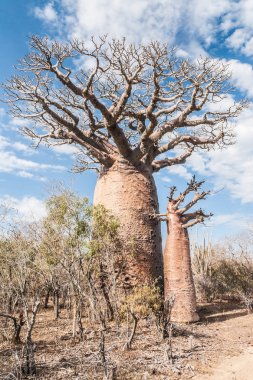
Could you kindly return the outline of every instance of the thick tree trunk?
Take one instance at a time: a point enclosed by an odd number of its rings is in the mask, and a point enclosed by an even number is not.
[[[164,254],[164,283],[165,299],[169,299],[173,294],[175,297],[175,302],[172,310],[171,317],[172,321],[179,322],[194,322],[199,320],[199,317],[196,311],[196,296],[192,273],[189,240],[187,229],[182,227],[183,223],[180,216],[172,212],[168,212],[168,231]]]
[[[126,253],[126,257],[128,262],[128,272],[125,280],[131,285],[140,284],[151,281],[157,278],[163,279],[162,253],[160,223],[159,221],[151,217],[151,215],[158,212],[158,201],[155,183],[150,170],[145,166],[137,168],[128,163],[126,160],[122,159],[114,164],[111,168],[102,172],[96,186],[94,198],[94,205],[102,204],[108,209],[119,219],[121,226],[121,235],[127,243],[133,243],[133,255]]]

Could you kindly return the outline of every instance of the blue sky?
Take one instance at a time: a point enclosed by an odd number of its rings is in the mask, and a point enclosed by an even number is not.
[[[238,1],[228,0],[202,0],[185,1],[159,0],[155,2],[148,0],[121,0],[85,0],[29,1],[12,0],[0,2],[0,66],[0,82],[6,81],[15,71],[13,65],[28,52],[28,37],[32,34],[49,35],[51,39],[56,38],[64,39],[74,37],[87,38],[91,35],[108,34],[113,37],[125,36],[129,41],[146,42],[152,39],[167,41],[172,45],[177,45],[180,56],[194,58],[200,55],[218,58],[230,64],[233,75],[232,80],[236,88],[235,97],[247,96],[250,102],[249,108],[240,116],[235,127],[237,134],[237,143],[226,150],[206,153],[196,152],[184,166],[175,166],[156,175],[156,180],[158,187],[161,213],[165,208],[168,191],[168,187],[175,184],[182,190],[192,173],[196,173],[198,179],[207,179],[206,187],[213,189],[213,194],[203,204],[204,209],[215,214],[211,221],[206,223],[207,227],[195,227],[192,232],[194,238],[204,236],[211,238],[218,239],[249,227],[252,223],[253,211],[253,73],[252,65],[253,49],[253,2],[249,0]],[[0,103],[0,202],[11,202],[26,218],[39,217],[45,213],[42,200],[46,197],[52,182],[64,181],[80,194],[91,198],[96,181],[96,174],[92,172],[77,174],[70,173],[74,162],[73,149],[65,146],[60,148],[49,149],[41,147],[35,150],[31,146],[31,142],[17,131],[24,125],[23,121],[13,119],[7,115],[5,103]]]

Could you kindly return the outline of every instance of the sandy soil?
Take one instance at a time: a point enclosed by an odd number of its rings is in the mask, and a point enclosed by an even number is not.
[[[216,329],[217,333],[217,337],[215,341],[210,344],[210,351],[215,347],[218,349],[212,355],[208,355],[209,359],[206,366],[196,367],[195,375],[193,377],[194,380],[253,380],[253,315],[237,309],[212,313],[212,307],[210,304],[210,315],[205,315],[206,310],[204,310],[203,316],[207,321],[212,322]],[[205,357],[207,353],[203,351],[203,357]]]
[[[202,375],[194,376],[194,380],[253,380],[253,347],[249,347],[251,348],[246,349],[243,353],[235,357],[227,358],[222,360],[214,369],[212,374],[206,375]]]
[[[253,314],[249,314],[239,305],[223,303],[204,305],[200,306],[201,321],[195,324],[187,325],[175,325],[172,341],[172,357],[170,357],[168,342],[161,339],[152,320],[144,320],[138,327],[136,337],[131,351],[124,351],[123,347],[126,341],[126,329],[117,330],[115,326],[111,326],[105,335],[106,356],[110,367],[116,366],[117,380],[252,380],[253,376]],[[59,321],[53,320],[53,312],[52,308],[48,310],[40,310],[33,337],[36,347],[37,379],[49,380],[98,380],[103,378],[103,370],[99,353],[99,332],[94,330],[94,327],[86,323],[84,342],[73,341],[71,337],[71,315],[62,310]],[[0,320],[0,379],[14,379],[8,376],[17,366],[21,353],[20,348],[11,345],[6,338],[6,327],[4,322]]]

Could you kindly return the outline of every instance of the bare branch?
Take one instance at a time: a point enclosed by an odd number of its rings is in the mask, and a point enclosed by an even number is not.
[[[173,198],[174,194],[177,189],[176,186],[172,186],[170,189],[169,200],[170,202]]]
[[[195,219],[189,222],[182,225],[182,227],[186,229],[200,223],[203,223],[204,221],[204,217],[200,216],[201,217],[198,217]]]
[[[210,191],[204,191],[200,193],[199,193],[196,191],[193,199],[186,205],[182,208],[177,210],[177,213],[182,215],[183,214],[191,208],[198,202],[203,199],[205,199],[208,194],[210,194]]]
[[[161,160],[154,160],[152,163],[152,167],[155,172],[160,170],[162,168],[170,166],[177,164],[180,164],[185,163],[186,159],[191,155],[194,149],[195,148],[189,148],[187,151],[176,157],[172,158],[168,158]]]
[[[192,135],[193,136],[187,135],[182,135],[175,138],[173,140],[157,149],[157,151],[156,155],[158,155],[164,153],[169,150],[173,149],[173,148],[182,144],[182,143],[191,144],[194,146],[203,147],[207,147],[210,145],[216,144],[224,135],[221,131],[217,136],[206,138],[200,138],[196,136]]]
[[[181,193],[180,193],[178,197],[175,198],[175,205],[172,207],[176,210],[177,210],[180,204],[184,201],[186,196],[191,192],[193,191],[197,192],[197,191],[202,185],[205,181],[201,181],[197,182],[195,178],[195,176],[194,174],[190,182],[186,184],[188,185],[186,189]]]
[[[179,216],[183,228],[187,228],[202,222],[207,218],[211,217],[214,214],[205,214],[202,209],[197,210],[189,213],[186,213],[189,209],[193,207],[196,203],[203,199],[205,199],[208,194],[210,194],[210,191],[204,191],[200,193],[198,191],[202,185],[203,185],[204,181],[196,181],[195,174],[187,184],[187,188],[176,197],[174,195],[176,190],[175,186],[171,187],[170,192],[167,209],[167,220],[170,221],[170,214],[174,214]],[[185,198],[192,192],[194,192],[194,196],[192,200],[187,203],[186,205],[179,209],[179,207],[185,200]]]
[[[206,214],[200,209],[198,210],[192,213],[186,214],[185,213],[183,217],[184,223],[182,226],[184,228],[188,228],[200,223],[203,223],[205,219],[209,218],[214,215],[212,213],[208,214]]]
[[[230,76],[228,66],[219,61],[208,58],[200,59],[195,63],[177,58],[175,54],[175,49],[169,50],[166,45],[155,42],[145,45],[128,44],[125,39],[109,41],[106,37],[101,37],[96,41],[93,37],[87,47],[84,42],[76,40],[66,44],[34,36],[31,40],[31,53],[21,60],[17,68],[21,76],[15,76],[4,86],[6,93],[5,101],[10,105],[12,114],[29,122],[24,132],[40,142],[44,141],[49,145],[58,141],[80,145],[84,154],[109,167],[121,156],[134,165],[145,164],[156,171],[164,167],[185,162],[192,152],[194,147],[208,150],[217,146],[221,148],[233,143],[233,132],[230,124],[248,104],[244,101],[235,103],[231,106],[222,106],[223,102],[233,90],[229,82]],[[178,146],[185,151],[178,157],[170,158]],[[154,160],[159,154],[172,152],[162,160]],[[220,105],[217,111],[210,111],[209,103]]]

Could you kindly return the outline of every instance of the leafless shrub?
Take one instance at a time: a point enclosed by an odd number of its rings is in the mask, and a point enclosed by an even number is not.
[[[171,317],[172,310],[175,302],[175,297],[173,294],[171,297],[167,299],[162,303],[162,307],[156,313],[156,321],[158,330],[161,334],[163,340],[164,339],[170,337],[172,328]]]
[[[235,244],[228,243],[214,246],[210,244],[207,246],[199,247],[195,247],[193,258],[193,265],[198,294],[200,298],[209,301],[219,298],[224,299],[233,299],[241,300],[250,312],[252,307],[253,287],[253,260],[249,251],[240,244],[239,238],[238,236],[234,243]]]

